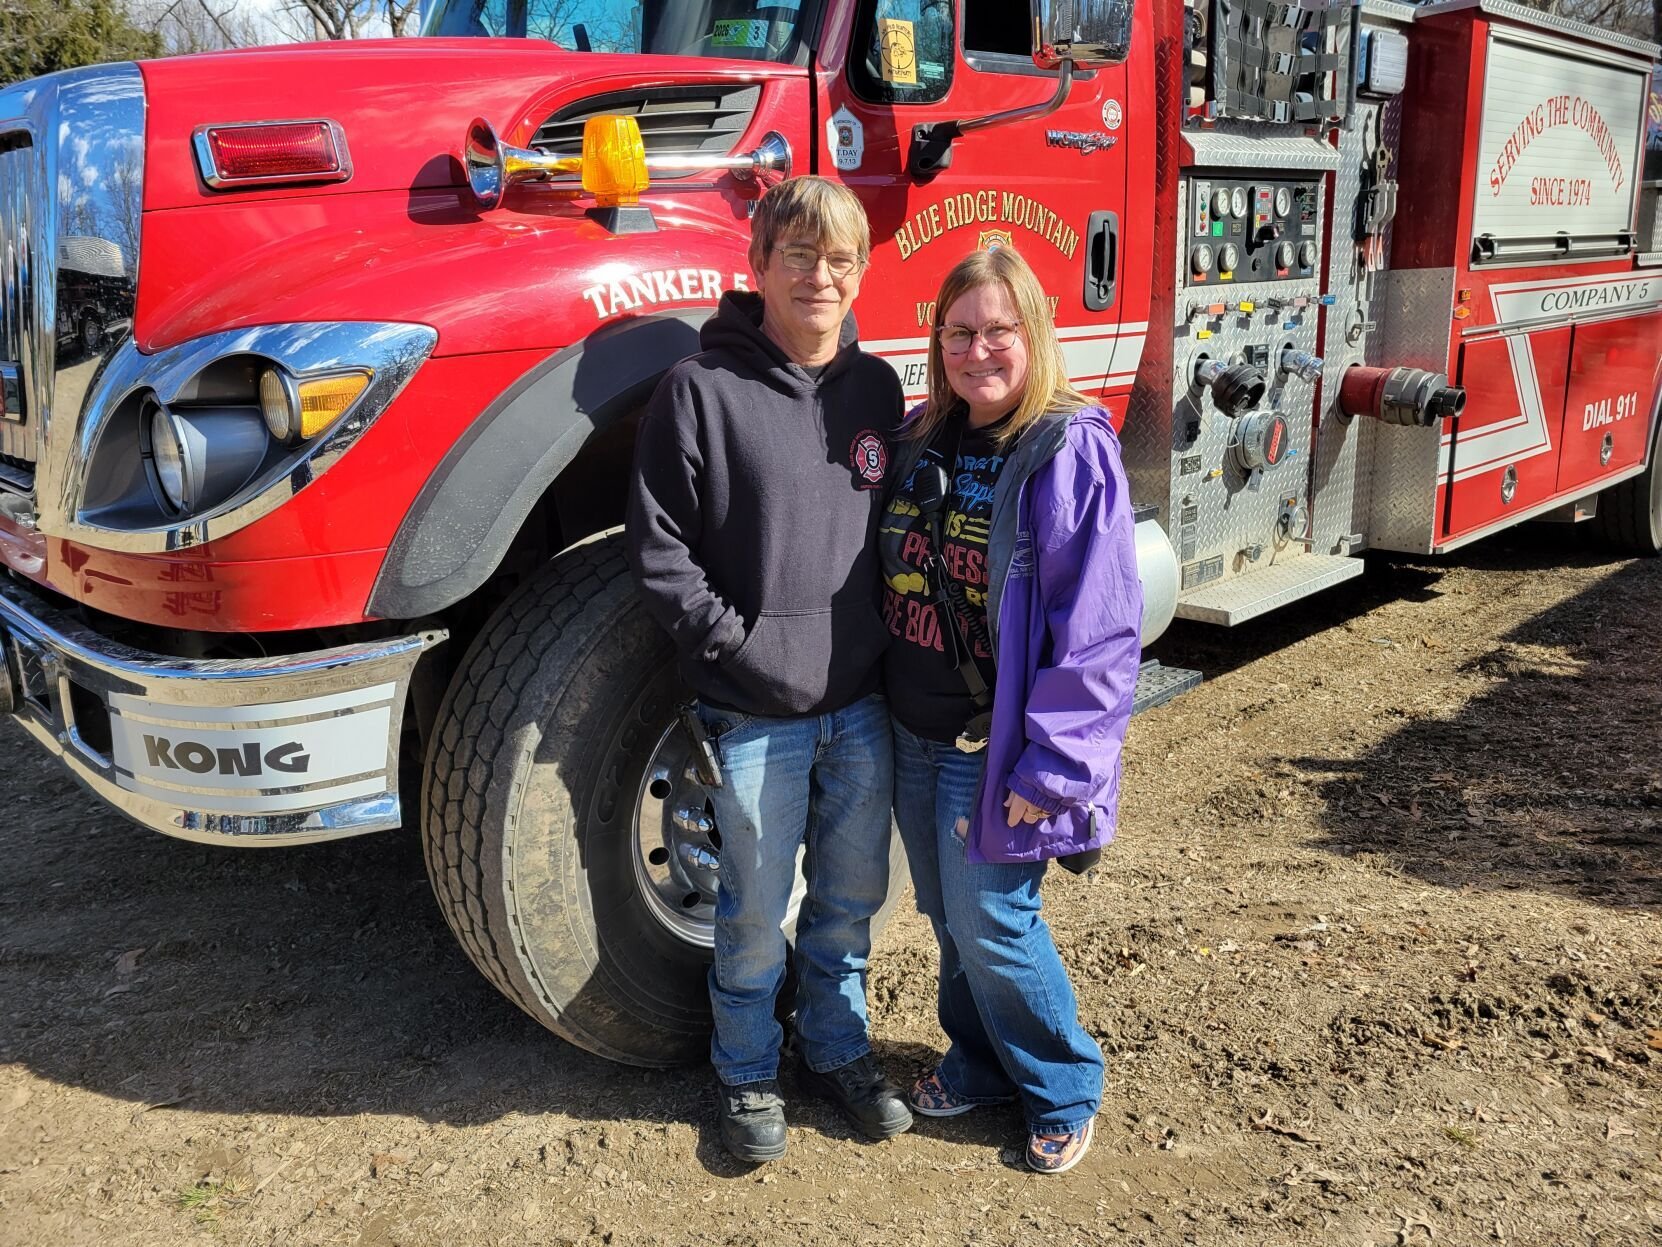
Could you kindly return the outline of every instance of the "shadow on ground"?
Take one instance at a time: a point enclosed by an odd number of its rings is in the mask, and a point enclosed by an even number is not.
[[[399,1115],[461,1127],[547,1112],[595,1122],[691,1123],[701,1130],[697,1158],[713,1174],[733,1176],[747,1171],[724,1154],[714,1131],[709,1067],[661,1071],[627,1068],[591,1055],[556,1038],[501,997],[467,961],[441,917],[429,887],[416,834],[403,832],[288,849],[224,849],[167,839],[123,822],[66,777],[15,726],[3,725],[0,745],[12,760],[0,777],[0,852],[8,864],[0,900],[0,1063],[14,1063],[47,1080],[130,1102],[134,1111],[330,1116]],[[841,1140],[857,1138],[829,1107],[798,1097],[788,1071],[784,1080],[793,1123]],[[934,1061],[938,1053],[880,1049],[879,1057],[898,1079]],[[998,1141],[1010,1123],[950,1124],[952,1137]]]
[[[1382,743],[1356,759],[1302,758],[1294,761],[1308,773],[1328,776],[1317,789],[1326,802],[1324,846],[1341,854],[1385,854],[1396,868],[1444,887],[1487,890],[1527,889],[1621,907],[1662,909],[1662,657],[1657,622],[1662,616],[1662,576],[1654,562],[1610,562],[1610,574],[1583,592],[1526,620],[1463,669],[1489,685],[1449,717],[1411,720]],[[1556,535],[1523,544],[1535,530],[1526,529],[1511,545],[1474,549],[1467,565],[1527,570],[1529,552],[1540,554],[1541,566],[1563,566],[1567,560]]]

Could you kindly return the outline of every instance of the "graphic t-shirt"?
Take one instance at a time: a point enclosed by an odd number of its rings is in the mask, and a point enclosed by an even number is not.
[[[1004,421],[981,429],[968,429],[961,415],[948,421],[919,458],[916,468],[886,508],[878,533],[884,580],[883,615],[894,641],[884,654],[884,678],[892,712],[907,729],[923,739],[953,742],[975,712],[972,695],[953,657],[955,650],[943,636],[941,615],[924,569],[932,546],[928,523],[911,499],[918,472],[927,465],[941,464],[958,443],[941,517],[942,540],[941,569],[961,586],[963,602],[980,616],[986,633],[987,551],[994,488],[1006,459],[995,441]],[[959,654],[972,643],[982,676],[990,689],[995,674],[991,654],[962,621],[956,621]]]

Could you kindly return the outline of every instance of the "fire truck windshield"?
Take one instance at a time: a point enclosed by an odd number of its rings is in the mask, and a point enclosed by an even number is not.
[[[794,61],[799,47],[804,5],[796,0],[616,0],[437,0],[423,17],[423,36],[521,37],[546,39],[568,50],[621,53],[647,53],[781,61]]]

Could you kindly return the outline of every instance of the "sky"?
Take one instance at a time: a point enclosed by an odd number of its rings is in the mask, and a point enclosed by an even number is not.
[[[288,42],[292,36],[289,32],[303,25],[298,16],[286,14],[283,10],[294,0],[236,0],[234,11],[239,16],[245,17],[256,24],[266,39],[271,42]],[[372,36],[384,36],[389,33],[384,18],[378,17],[368,34]]]

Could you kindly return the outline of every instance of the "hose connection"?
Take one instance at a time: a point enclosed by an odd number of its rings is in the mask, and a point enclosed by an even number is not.
[[[1353,366],[1346,371],[1340,385],[1339,408],[1346,417],[1369,416],[1388,424],[1409,427],[1431,427],[1440,421],[1458,416],[1465,409],[1466,393],[1463,387],[1449,384],[1445,374],[1404,367],[1388,368]]]
[[[1247,363],[1230,364],[1225,361],[1203,358],[1195,366],[1193,377],[1195,388],[1210,388],[1215,406],[1227,416],[1233,418],[1260,405],[1266,390],[1266,383],[1261,371]]]

